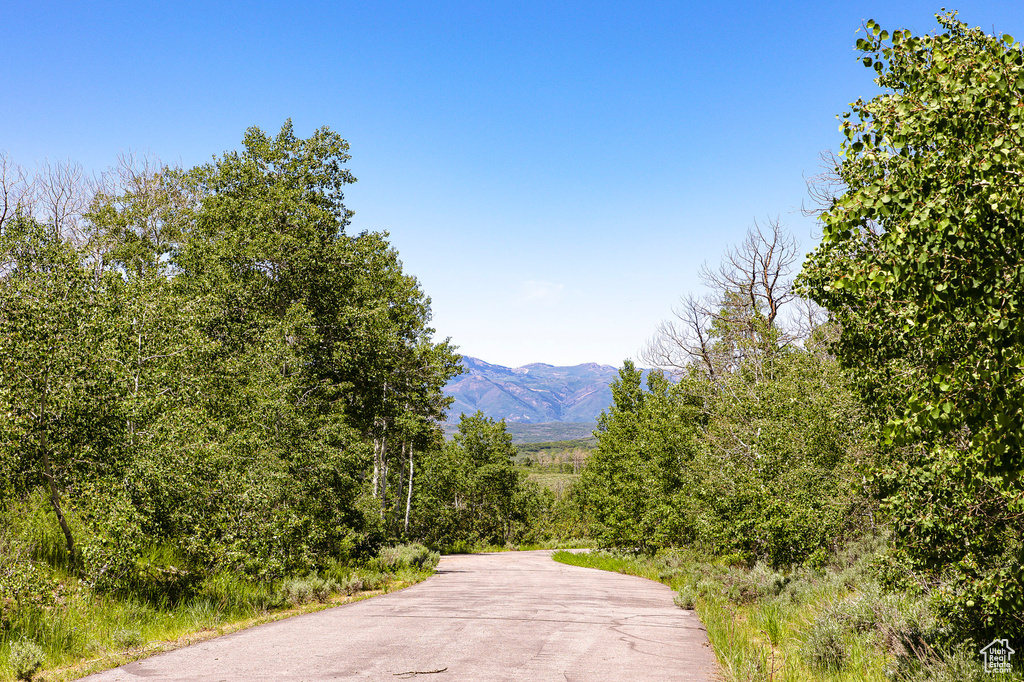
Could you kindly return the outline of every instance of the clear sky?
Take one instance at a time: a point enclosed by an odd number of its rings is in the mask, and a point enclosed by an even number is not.
[[[703,261],[717,262],[726,246],[739,241],[753,221],[778,217],[810,250],[816,226],[798,210],[808,199],[804,180],[818,173],[819,154],[840,142],[836,116],[859,96],[871,97],[877,88],[854,54],[855,33],[868,18],[893,28],[932,32],[941,4],[913,1],[533,2],[167,2],[63,2],[3,0],[0,9],[0,148],[22,165],[72,158],[94,173],[113,165],[120,151],[148,152],[171,164],[194,166],[240,144],[245,128],[255,125],[274,133],[288,117],[302,137],[325,124],[349,140],[356,183],[346,194],[355,230],[387,230],[405,265],[433,300],[434,326],[468,354],[499,365],[600,363],[617,365],[638,352],[681,295],[700,288],[695,273]],[[969,24],[1024,38],[1024,5],[1018,0],[976,0],[955,7]]]

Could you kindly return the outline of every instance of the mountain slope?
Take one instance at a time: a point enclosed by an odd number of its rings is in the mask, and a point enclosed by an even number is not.
[[[466,372],[450,381],[444,392],[456,399],[449,412],[449,421],[457,423],[460,413],[471,414],[479,410],[492,419],[504,419],[509,423],[533,424],[551,422],[595,422],[598,415],[613,402],[609,384],[618,377],[618,369],[610,366],[590,363],[569,367],[558,367],[541,363],[536,363],[517,368],[495,365],[465,355],[462,362]]]

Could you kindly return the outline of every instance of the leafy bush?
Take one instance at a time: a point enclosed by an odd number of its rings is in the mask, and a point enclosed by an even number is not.
[[[802,653],[804,657],[812,666],[825,670],[835,671],[841,669],[846,662],[848,651],[843,624],[833,613],[825,611],[816,618],[805,640]]]
[[[361,575],[362,589],[370,591],[381,589],[394,577],[391,573],[372,571]]]
[[[53,604],[60,588],[46,562],[38,559],[40,544],[38,534],[41,529],[35,525],[43,516],[37,508],[37,500],[27,500],[6,500],[7,511],[0,516],[0,604],[0,631],[7,627],[18,609],[46,607]]]
[[[677,592],[673,599],[674,603],[682,609],[693,610],[695,607],[698,596],[698,591],[695,585],[687,584]]]
[[[441,554],[417,543],[412,543],[383,548],[375,559],[371,561],[371,565],[381,571],[395,571],[410,568],[420,570],[432,569],[437,566]]]
[[[332,579],[323,579],[314,574],[300,578],[291,578],[284,581],[279,590],[282,600],[294,606],[312,602],[318,602],[323,603],[328,601],[332,593],[339,590],[339,584]]]
[[[353,574],[340,584],[340,590],[350,596],[364,589],[364,582],[362,578],[355,574]]]
[[[46,657],[42,648],[34,642],[27,640],[19,640],[10,645],[10,663],[18,680],[31,680],[36,673],[42,668]]]
[[[628,363],[611,387],[615,403],[599,422],[597,449],[588,461],[574,495],[592,521],[591,532],[601,545],[653,552],[666,547],[696,544],[749,565],[760,561],[777,570],[816,558],[819,562],[861,527],[871,507],[854,467],[869,447],[871,437],[860,408],[838,365],[821,340],[809,339],[803,349],[775,349],[769,354],[771,369],[755,377],[740,370],[712,381],[690,372],[673,385],[656,373],[649,376],[644,391],[641,372]]]
[[[1024,167],[1020,130],[1024,123],[1021,45],[1012,36],[986,32],[960,20],[955,11],[942,11],[934,33],[913,35],[907,30],[887,31],[871,20],[856,47],[883,90],[870,99],[859,99],[841,116],[844,139],[828,173],[830,187],[843,188],[821,206],[822,241],[805,262],[797,287],[827,309],[842,332],[833,348],[893,447],[888,461],[878,462],[871,478],[894,530],[894,541],[914,581],[941,586],[939,614],[958,639],[984,643],[995,637],[1024,638],[1024,527],[1020,522],[1020,500],[1024,491],[1024,383],[1019,379],[1024,333],[1017,311],[1024,300],[1024,198],[1018,180]]]
[[[786,576],[769,568],[764,564],[759,562],[750,571],[734,570],[728,574],[729,596],[732,601],[739,603],[750,603],[766,597],[774,597],[779,595],[791,580]]]

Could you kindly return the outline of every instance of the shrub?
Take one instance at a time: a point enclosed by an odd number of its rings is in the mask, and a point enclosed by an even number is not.
[[[751,570],[747,571],[738,567],[734,568],[726,575],[727,589],[727,595],[731,601],[742,604],[751,603],[766,597],[775,597],[781,594],[790,581],[788,577],[769,568],[759,561]]]
[[[804,658],[813,666],[820,669],[836,671],[842,668],[848,655],[848,651],[844,636],[843,624],[831,611],[826,610],[816,618],[804,644],[802,652]]]
[[[982,665],[977,658],[977,650],[967,646],[959,646],[940,655],[934,651],[915,657],[902,657],[896,661],[896,666],[887,671],[890,678],[902,682],[983,682],[1000,679],[1004,676],[985,673]]]
[[[347,595],[352,595],[363,589],[364,585],[362,578],[355,574],[353,574],[342,583],[341,584],[341,590]]]
[[[674,603],[681,608],[691,610],[695,608],[696,602],[698,595],[698,591],[695,585],[687,584],[677,592],[674,598]]]
[[[339,590],[339,584],[332,579],[323,579],[314,574],[300,578],[291,578],[284,581],[279,590],[279,594],[284,601],[295,606],[312,602],[318,602],[323,603],[329,600],[331,594]]]
[[[439,553],[431,550],[418,543],[407,544],[383,548],[372,563],[378,569],[384,571],[393,571],[405,568],[426,569],[435,568],[441,558]]]
[[[361,576],[362,589],[367,590],[375,590],[383,588],[393,576],[392,574],[373,571]]]
[[[35,674],[42,668],[45,658],[45,654],[42,648],[34,642],[22,639],[11,644],[10,651],[10,662],[18,680],[31,680]]]
[[[201,572],[193,569],[177,547],[169,544],[151,545],[143,550],[135,563],[134,574],[128,585],[131,593],[155,601],[166,599],[173,603],[189,598],[194,594],[203,576]]]
[[[32,607],[45,607],[53,604],[55,597],[55,585],[46,566],[33,559],[31,543],[16,535],[17,529],[11,528],[17,520],[11,515],[0,516],[0,596],[0,631],[9,626],[11,619],[15,618],[17,610]]]
[[[142,635],[139,631],[134,629],[123,628],[115,630],[110,634],[115,647],[125,649],[139,646],[145,641]]]

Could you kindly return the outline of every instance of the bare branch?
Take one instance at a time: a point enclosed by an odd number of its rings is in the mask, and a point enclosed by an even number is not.
[[[647,363],[679,376],[693,367],[696,362],[701,371],[713,378],[717,372],[713,349],[712,326],[714,319],[710,302],[690,295],[681,300],[681,305],[673,309],[674,320],[666,320],[660,324],[654,337],[650,339],[640,354]]]
[[[15,217],[19,211],[24,214],[31,214],[33,209],[33,183],[22,167],[12,161],[6,152],[0,151],[0,230],[2,230],[5,223]]]
[[[63,161],[52,164],[46,162],[37,175],[36,180],[35,212],[38,218],[49,225],[63,238],[79,247],[87,240],[83,217],[94,191],[94,187],[85,174],[80,164],[69,161]]]
[[[822,213],[830,208],[836,199],[846,191],[846,185],[840,175],[841,161],[831,149],[820,152],[820,173],[805,179],[807,190],[812,203],[812,207],[802,206],[801,212],[804,216],[818,218]]]
[[[807,338],[820,314],[810,307],[797,315],[790,314],[791,303],[799,300],[792,288],[792,281],[800,256],[799,247],[794,237],[775,219],[751,227],[742,243],[727,250],[717,268],[702,265],[698,274],[710,293],[703,297],[687,296],[673,312],[674,318],[662,323],[640,355],[646,362],[676,375],[696,371],[712,380],[735,371],[745,363],[760,377],[762,359],[779,348]]]

